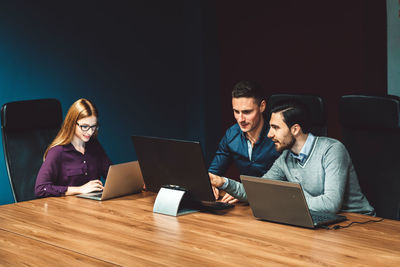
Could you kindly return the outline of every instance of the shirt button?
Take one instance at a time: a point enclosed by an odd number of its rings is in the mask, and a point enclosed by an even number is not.
[[[86,161],[83,161],[83,163],[86,163]]]
[[[87,172],[85,172],[85,175],[87,175]]]

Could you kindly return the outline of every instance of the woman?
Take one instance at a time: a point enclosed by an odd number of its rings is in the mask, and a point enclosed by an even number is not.
[[[98,113],[96,107],[89,101],[85,99],[78,99],[70,108],[67,114],[60,130],[54,140],[48,147],[44,155],[44,161],[39,171],[36,182],[35,189],[36,196],[40,197],[70,195],[93,192],[102,190],[103,186],[100,177],[106,177],[109,167],[111,163],[105,152],[96,138],[98,129]]]

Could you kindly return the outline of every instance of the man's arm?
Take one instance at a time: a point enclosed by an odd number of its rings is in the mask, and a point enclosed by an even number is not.
[[[228,148],[228,144],[226,135],[225,135],[220,142],[214,158],[210,165],[209,170],[210,177],[212,174],[220,176],[224,174],[225,173],[232,162],[232,158],[231,153]],[[229,194],[225,194],[221,201],[223,202],[227,202],[232,204],[238,202],[238,199],[233,198]],[[220,198],[219,197],[219,192],[218,188],[213,186],[214,196],[215,194],[216,199]]]
[[[225,135],[220,142],[216,152],[215,156],[212,161],[208,170],[209,172],[220,176],[225,174],[223,173],[225,173],[232,162],[232,159],[231,154],[228,148],[228,144],[226,135]]]
[[[221,187],[225,183],[225,179],[227,179],[227,187],[223,190],[227,192],[227,193],[241,201],[247,202],[247,195],[244,189],[243,184],[234,180],[217,176],[210,174],[211,184],[216,187]],[[285,180],[285,176],[283,172],[281,166],[281,162],[282,160],[280,156],[274,163],[269,171],[260,178],[279,180]]]
[[[276,180],[287,180],[286,177],[286,176],[283,170],[283,167],[285,164],[284,156],[281,156],[277,158],[271,167],[262,177],[262,178]]]
[[[219,198],[219,192],[220,190],[224,190],[225,192],[222,199],[221,198],[221,202],[225,202],[228,203],[233,204],[239,201],[239,199],[237,199],[232,196],[225,191],[226,187],[227,186],[230,179],[216,175],[212,173],[209,173],[209,175],[213,191],[214,195],[217,201]]]
[[[325,171],[324,190],[323,194],[315,197],[304,191],[305,197],[309,207],[311,210],[323,212],[336,213],[340,211],[349,174],[351,165],[351,160],[349,155],[343,144],[339,143],[334,144],[328,149],[323,157],[322,163]]]
[[[242,183],[236,181],[231,179],[214,175],[210,173],[211,174],[209,174],[212,186],[218,188],[224,185],[225,182],[227,182],[227,187],[223,189],[224,191],[240,201],[247,201],[247,196],[243,186]]]

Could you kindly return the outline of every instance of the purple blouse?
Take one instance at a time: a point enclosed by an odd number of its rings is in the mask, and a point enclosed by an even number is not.
[[[76,150],[72,144],[54,147],[49,150],[47,156],[40,169],[36,180],[35,191],[36,196],[40,197],[55,196],[59,196],[64,195],[67,190],[68,186],[80,186],[90,181],[91,180],[100,179],[100,177],[106,178],[109,166],[111,165],[111,162],[97,139],[93,138],[88,142],[86,143],[85,154],[83,154]]]

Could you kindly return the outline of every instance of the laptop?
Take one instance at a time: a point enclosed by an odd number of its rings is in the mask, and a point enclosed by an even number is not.
[[[99,192],[93,192],[84,194],[76,195],[79,197],[97,200],[106,200],[130,194],[137,193],[141,191],[143,187],[143,180],[141,172],[139,165],[137,161],[132,161],[132,162],[110,165],[107,176],[103,191]]]
[[[176,188],[186,191],[184,198],[193,204],[200,204],[199,209],[221,209],[233,207],[234,205],[215,201],[215,199],[203,155],[201,146],[199,142],[141,136],[131,136],[147,190],[158,193],[161,187]]]
[[[240,177],[246,192],[250,206],[255,217],[264,220],[292,225],[310,228],[316,228],[325,225],[336,223],[348,219],[344,216],[335,214],[316,212],[309,210],[309,209],[300,184],[286,181],[274,180],[241,175]]]

